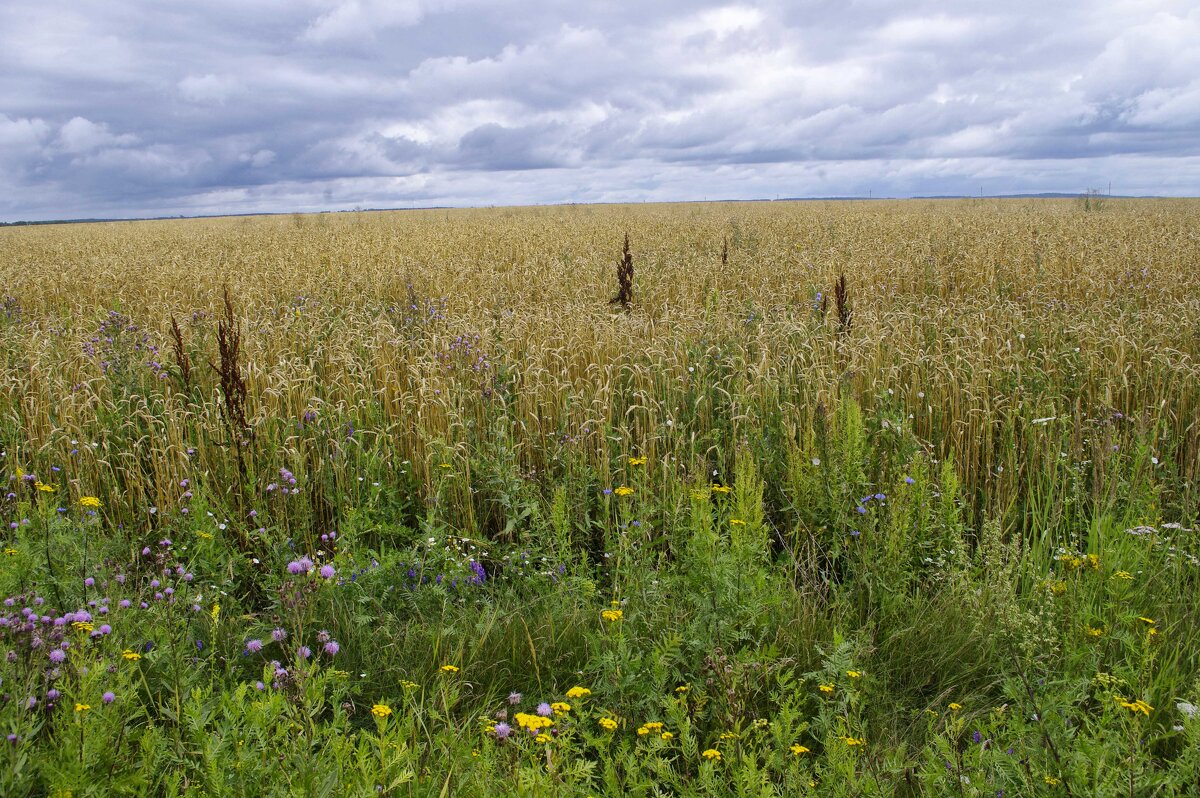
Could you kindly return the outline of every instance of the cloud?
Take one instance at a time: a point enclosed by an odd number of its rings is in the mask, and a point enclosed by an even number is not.
[[[855,194],[916,194],[991,191],[1082,190],[1102,177],[1127,192],[1194,194],[1200,189],[1200,10],[1181,0],[1119,0],[1099,6],[1014,0],[1008,4],[889,0],[874,3],[681,0],[593,4],[552,0],[196,0],[192,3],[8,0],[0,9],[0,219],[352,207],[356,205],[459,204]]]

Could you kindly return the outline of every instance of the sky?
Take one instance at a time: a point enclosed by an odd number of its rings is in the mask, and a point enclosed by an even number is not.
[[[451,206],[843,196],[891,196],[1103,190],[1119,194],[1200,195],[1200,2],[1176,0],[927,2],[923,0],[798,0],[754,3],[599,0],[4,0],[0,5],[0,221]]]

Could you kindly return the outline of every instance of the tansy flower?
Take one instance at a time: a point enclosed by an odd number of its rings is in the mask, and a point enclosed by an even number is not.
[[[860,671],[850,670],[847,672],[847,676],[852,679],[856,679],[861,678],[862,674]]]
[[[387,718],[392,714],[392,710],[387,704],[375,704],[372,708],[371,713],[378,718]]]
[[[571,708],[570,704],[563,702],[555,702],[550,705],[556,715],[562,715],[570,712]]]
[[[678,694],[682,694],[687,693],[690,687],[686,684],[675,687],[675,692]]]
[[[963,705],[953,702],[948,705],[948,707],[952,712],[956,712],[962,709]]]
[[[808,753],[810,749],[803,745],[796,743],[798,744],[794,744],[789,748],[794,755],[799,756],[805,753]]]
[[[834,684],[820,684],[818,689],[822,692],[828,694],[832,694],[834,691]]]
[[[552,738],[549,734],[539,733],[535,738],[535,742],[543,744],[550,742]]]
[[[601,614],[602,619],[609,622],[615,622],[621,620],[623,617],[623,610],[603,610]]]
[[[728,731],[724,732],[720,735],[720,740],[725,741],[737,739],[738,735],[734,732]]]
[[[447,664],[440,667],[440,671],[443,673],[450,674],[456,673],[460,671],[459,667],[451,664]]]
[[[605,730],[610,732],[616,730],[619,724],[615,720],[605,717],[603,717],[598,720],[598,724]]]
[[[1103,635],[1103,628],[1088,627],[1086,630],[1086,634],[1091,637],[1099,637]]]
[[[727,494],[731,492],[731,488],[729,486],[714,484],[711,487],[712,492],[717,493]]]
[[[634,466],[638,466],[646,464],[647,460],[647,457],[643,456],[641,457],[630,457],[628,460],[629,465]]]
[[[122,653],[123,659],[131,661],[136,661],[141,659],[141,654],[130,649],[125,649]]]
[[[660,735],[662,740],[667,741],[671,740],[674,736],[672,732],[666,731],[668,732],[664,732]]]
[[[865,740],[850,736],[840,736],[838,739],[845,743],[848,747],[853,747],[865,745]]]
[[[90,705],[83,703],[75,703],[74,707],[74,711],[78,713],[86,711],[90,709]]]
[[[409,680],[401,680],[400,683],[401,687],[406,690],[416,690],[419,686],[418,684]]]
[[[631,495],[635,492],[632,488],[625,486],[619,486],[613,490],[613,493],[619,497],[626,497]]]
[[[742,526],[746,525],[746,521],[736,518],[732,518],[728,520],[731,526]]]
[[[1139,620],[1151,626],[1156,626],[1156,620],[1143,616],[1139,616],[1138,620]]]
[[[1061,782],[1059,778],[1048,775],[1044,776],[1044,782],[1048,785],[1053,786],[1057,785]]]
[[[722,759],[722,755],[720,751],[715,749],[710,748],[703,751],[701,755],[704,759],[712,761],[713,760],[719,761]]]
[[[1134,578],[1133,575],[1126,571],[1120,570],[1115,573],[1114,577],[1124,580],[1131,580]]]
[[[85,508],[98,509],[101,507],[101,502],[97,497],[89,496],[84,496],[79,499],[79,504]]]
[[[591,690],[587,688],[579,686],[575,686],[568,690],[566,694],[567,697],[573,699],[580,699],[591,695]]]

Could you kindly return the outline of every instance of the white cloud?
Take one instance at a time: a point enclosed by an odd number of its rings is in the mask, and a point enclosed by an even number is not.
[[[106,124],[93,122],[83,117],[74,117],[61,127],[57,141],[58,148],[65,153],[76,154],[88,153],[103,148],[128,146],[137,143],[138,137],[132,134],[113,135]]]

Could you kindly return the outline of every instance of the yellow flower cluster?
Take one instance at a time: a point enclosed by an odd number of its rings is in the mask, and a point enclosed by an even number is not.
[[[611,718],[603,717],[598,720],[598,724],[605,730],[611,732],[616,730],[618,726],[617,721]]]
[[[810,749],[803,745],[796,743],[798,744],[794,744],[789,748],[794,755],[799,756],[810,751]]]
[[[530,731],[539,731],[542,729],[552,727],[553,721],[549,718],[534,714],[520,713],[516,713],[515,720],[519,726]]]
[[[97,497],[89,496],[84,496],[79,499],[79,504],[83,507],[91,509],[99,509],[101,506],[101,502]]]
[[[707,760],[712,761],[719,761],[723,758],[721,753],[719,750],[710,748],[702,752],[702,757]]]
[[[729,522],[731,526],[746,526],[746,521],[738,518],[730,518]]]
[[[563,702],[555,702],[551,704],[551,708],[556,715],[560,716],[570,712],[571,708],[570,704]]]
[[[822,693],[831,694],[834,692],[834,684],[820,684],[818,688]]]
[[[454,665],[450,664],[442,665],[440,669],[441,673],[452,674],[460,672],[460,668]]]
[[[535,742],[540,744],[544,744],[550,742],[552,738],[549,734],[543,733],[539,733],[535,738]]]
[[[964,707],[960,703],[953,702],[948,705],[948,708],[953,712],[959,711]]]
[[[623,617],[623,610],[610,610],[601,611],[601,615],[602,619],[609,622],[615,622],[621,620]]]
[[[863,746],[867,742],[863,739],[850,736],[840,736],[837,738],[850,747]]]
[[[854,670],[847,670],[847,676],[852,679],[857,679],[862,676],[862,672]]]
[[[662,730],[664,724],[660,722],[647,722],[637,729],[637,733],[639,736],[643,736],[653,731],[657,732]]]
[[[130,661],[137,661],[141,659],[141,654],[130,649],[125,649],[122,653],[123,659]]]
[[[581,699],[591,695],[592,691],[586,687],[576,686],[569,689],[566,693],[566,697],[573,699]]]
[[[619,486],[613,490],[613,493],[619,497],[626,497],[632,495],[634,492],[633,488],[625,486]]]
[[[1082,557],[1071,554],[1058,555],[1057,559],[1069,570],[1087,570],[1098,571],[1100,567],[1099,555],[1091,554]]]
[[[730,731],[725,731],[720,736],[720,740],[723,741],[736,740],[738,737],[737,733]]]
[[[674,737],[673,733],[668,731],[664,731],[666,732],[662,732],[660,736],[663,741],[671,741]]]
[[[419,686],[417,683],[403,678],[400,682],[401,687],[406,690],[409,691],[417,689]]]
[[[644,456],[639,457],[630,457],[628,460],[629,465],[634,466],[640,466],[646,464],[648,458]]]
[[[1126,580],[1131,580],[1134,578],[1133,575],[1128,572],[1123,570],[1118,570],[1114,576],[1119,579]]]
[[[90,705],[83,703],[75,703],[74,708],[75,712],[83,712],[91,709]]]
[[[36,481],[35,486],[36,490],[43,492],[52,493],[58,489],[53,486],[43,483],[40,481]]]
[[[684,694],[688,692],[690,687],[686,684],[675,687],[675,692],[678,694]]]
[[[72,623],[72,627],[77,631],[84,633],[88,633],[92,632],[94,627],[92,623],[88,622],[77,621]]]
[[[1148,716],[1154,708],[1146,702],[1140,699],[1131,702],[1118,695],[1114,695],[1113,698],[1118,704],[1136,714],[1139,713]]]
[[[715,483],[711,485],[712,492],[717,493],[727,494],[731,492],[731,488],[729,486],[716,484]]]
[[[392,715],[392,709],[386,704],[379,703],[373,706],[371,712],[376,718],[386,718]]]

